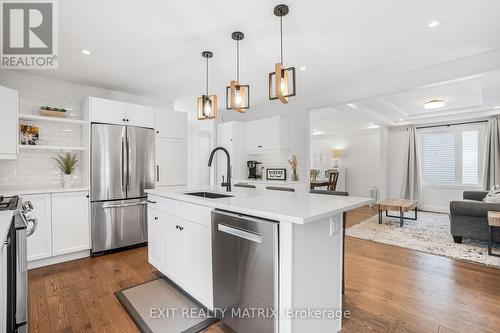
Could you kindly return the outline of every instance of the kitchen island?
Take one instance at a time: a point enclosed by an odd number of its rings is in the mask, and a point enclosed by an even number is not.
[[[182,187],[174,189],[160,189],[148,190],[148,216],[149,262],[179,286],[209,309],[214,309],[214,298],[212,262],[212,211],[220,211],[275,221],[279,226],[278,231],[277,268],[279,280],[275,304],[279,307],[279,319],[275,320],[275,332],[285,333],[298,332],[336,332],[340,330],[342,317],[342,280],[343,246],[342,213],[370,203],[370,198],[332,196],[328,195],[248,189],[237,189],[230,192],[219,192],[205,188],[188,188]],[[215,199],[189,195],[196,192],[210,192],[230,196]]]

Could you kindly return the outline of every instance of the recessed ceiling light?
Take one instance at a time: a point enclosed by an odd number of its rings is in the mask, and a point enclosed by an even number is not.
[[[431,110],[440,108],[444,107],[445,103],[444,100],[440,99],[433,99],[435,100],[430,100],[424,103],[424,108],[428,110]]]
[[[299,68],[301,71],[304,71],[308,69],[306,66],[303,66]]]
[[[427,26],[429,28],[433,28],[437,27],[442,23],[438,20],[434,20],[430,22],[429,22]]]
[[[312,133],[310,134],[313,135],[319,135],[324,134],[324,132],[319,130],[313,129]]]
[[[80,52],[84,55],[90,56],[91,55],[91,51],[87,49],[82,49]]]

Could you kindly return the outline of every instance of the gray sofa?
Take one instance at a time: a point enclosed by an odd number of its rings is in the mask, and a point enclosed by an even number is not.
[[[500,203],[485,203],[482,201],[488,192],[484,191],[465,191],[463,194],[463,201],[450,201],[450,231],[453,237],[455,243],[461,243],[463,238],[470,238],[484,241],[488,241],[489,231],[487,216],[487,211],[500,211]],[[493,242],[500,242],[500,232],[498,229],[493,232]]]

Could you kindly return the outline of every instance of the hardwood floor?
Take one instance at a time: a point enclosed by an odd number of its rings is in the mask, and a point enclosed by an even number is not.
[[[351,311],[350,318],[344,320],[343,332],[498,332],[500,325],[500,270],[431,255],[393,246],[347,237],[346,242],[346,290],[344,308]],[[139,332],[114,295],[115,291],[156,278],[159,274],[147,261],[147,247],[95,258],[88,258],[29,271],[29,309],[30,333],[81,332]],[[366,207],[348,213],[348,227],[376,214],[375,210]],[[223,333],[228,331],[221,325],[214,325],[204,333]]]

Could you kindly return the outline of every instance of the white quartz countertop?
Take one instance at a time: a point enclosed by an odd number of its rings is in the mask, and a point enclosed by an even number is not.
[[[194,188],[180,187],[178,188],[160,188],[145,191],[149,194],[167,198],[219,209],[285,222],[304,224],[357,208],[365,205],[371,202],[371,198],[337,196],[294,192],[286,192],[263,190],[234,189],[233,192],[222,192],[208,188]],[[184,193],[197,192],[202,191],[214,192],[223,194],[232,195],[232,197],[216,199],[211,199],[187,195]]]
[[[68,188],[58,187],[41,187],[27,188],[23,187],[13,188],[0,188],[0,195],[6,196],[17,195],[41,194],[50,193],[59,193],[76,192],[80,192],[89,191],[89,187],[81,186],[76,186]]]
[[[8,232],[10,228],[11,223],[13,214],[14,211],[0,211],[0,246],[4,246],[3,245],[7,237]]]

